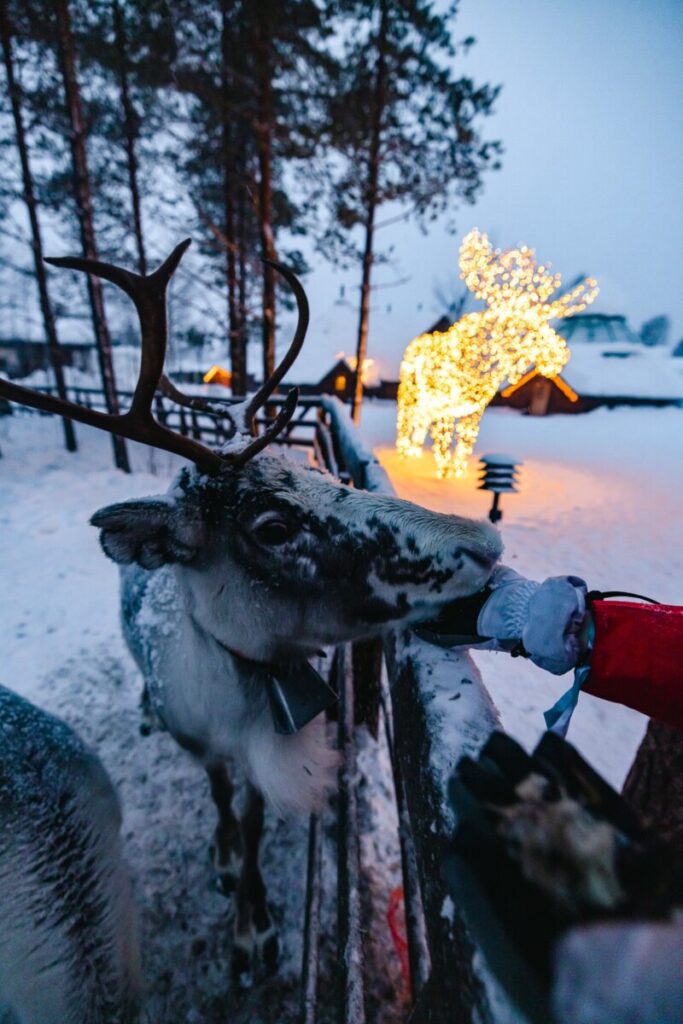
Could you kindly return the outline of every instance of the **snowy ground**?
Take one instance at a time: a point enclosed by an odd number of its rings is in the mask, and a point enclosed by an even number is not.
[[[24,415],[0,420],[0,555],[0,641],[3,654],[0,681],[69,721],[99,752],[120,791],[125,811],[124,832],[143,923],[147,996],[144,1019],[151,1024],[235,1024],[294,1020],[297,1008],[305,855],[305,824],[269,821],[263,856],[266,878],[284,932],[285,960],[279,978],[242,995],[231,988],[228,971],[230,907],[212,888],[206,848],[213,826],[213,814],[204,778],[166,735],[138,737],[138,678],[117,630],[117,568],[103,557],[87,517],[101,505],[137,495],[163,492],[173,469],[173,457],[135,448],[135,474],[126,477],[112,469],[108,438],[79,427],[80,453],[71,457],[63,451],[58,420]],[[584,416],[535,419],[493,409],[485,415],[478,451],[508,451],[525,461],[519,494],[503,498],[506,560],[518,570],[538,578],[567,571],[585,576],[591,587],[635,590],[665,601],[680,602],[683,552],[679,537],[683,491],[683,410],[603,410]],[[392,450],[395,409],[392,403],[368,403],[362,426],[401,495],[433,508],[483,516],[490,498],[476,490],[475,473],[456,483],[435,480],[431,455],[403,464]],[[543,728],[541,715],[567,684],[505,655],[476,655],[507,728],[529,746]],[[611,781],[620,784],[643,730],[644,719],[635,713],[584,695],[569,735]],[[369,884],[384,899],[396,877],[396,849],[386,829],[389,784],[365,813],[382,821],[383,828],[364,837]],[[390,941],[379,922],[373,947],[379,961],[372,1024],[398,1019],[393,1008],[400,1004],[400,980]],[[334,942],[331,933],[325,939],[326,970],[321,992],[324,1019],[332,1015]]]
[[[683,496],[683,409],[601,409],[585,415],[536,418],[494,408],[486,411],[474,456],[503,451],[523,461],[518,495],[503,495],[501,528],[505,544],[504,562],[531,578],[570,573],[584,577],[592,589],[621,589],[648,595],[663,602],[683,602],[683,546],[680,533]],[[377,402],[365,405],[361,429],[390,476],[398,494],[431,508],[479,517],[487,514],[492,496],[477,489],[476,457],[465,479],[454,481],[437,480],[430,452],[415,460],[399,460],[393,448],[395,409],[393,403]],[[508,730],[529,747],[543,728],[542,714],[569,685],[569,677],[553,678],[526,662],[500,654],[476,653],[475,658]],[[571,726],[569,737],[613,784],[620,786],[643,731],[645,719],[637,713],[584,694]]]
[[[96,530],[88,525],[90,514],[107,503],[165,491],[176,464],[174,457],[133,445],[134,474],[127,476],[113,469],[108,437],[78,426],[79,452],[72,456],[63,451],[59,422],[24,414],[0,420],[0,648],[0,682],[66,720],[98,751],[120,794],[124,810],[124,839],[141,917],[146,994],[142,1019],[147,1024],[280,1024],[298,1017],[307,835],[307,821],[278,821],[268,814],[261,860],[272,906],[283,939],[284,957],[278,975],[243,993],[230,983],[231,902],[215,891],[207,854],[215,817],[204,775],[167,734],[139,735],[139,675],[122,641],[118,625],[118,569],[100,551]],[[361,734],[361,774],[374,779],[361,800],[364,873],[364,926],[368,933],[369,1010],[373,1024],[393,1024],[404,1017],[404,990],[385,915],[390,891],[399,883],[399,855],[387,753]],[[323,934],[319,1021],[323,1024],[336,1020],[335,837],[331,814],[325,823]]]

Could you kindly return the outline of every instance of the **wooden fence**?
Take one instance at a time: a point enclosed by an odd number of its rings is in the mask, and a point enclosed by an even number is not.
[[[381,681],[364,677],[358,680],[365,694],[375,686],[379,689],[394,778],[398,815],[408,946],[414,1004],[410,1018],[411,1024],[487,1024],[493,1020],[486,991],[476,967],[476,946],[450,896],[443,874],[443,863],[453,823],[446,799],[447,782],[459,757],[476,753],[491,731],[500,726],[497,711],[470,656],[434,647],[418,639],[410,629],[394,633],[384,644],[385,672]],[[332,467],[348,477],[354,486],[379,493],[394,494],[393,486],[378,460],[363,446],[345,408],[336,398],[320,398],[317,447],[322,451],[331,449],[335,458]],[[358,951],[349,948],[346,955],[352,962]],[[340,1016],[340,1021],[354,1022],[363,1018]]]

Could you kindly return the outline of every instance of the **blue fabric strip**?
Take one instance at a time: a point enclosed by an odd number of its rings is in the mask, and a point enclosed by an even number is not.
[[[575,670],[573,684],[559,699],[553,706],[544,713],[544,717],[547,729],[565,737],[573,714],[576,707],[581,689],[590,674],[590,665],[582,665]]]

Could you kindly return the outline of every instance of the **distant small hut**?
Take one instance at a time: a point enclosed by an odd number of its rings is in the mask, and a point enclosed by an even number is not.
[[[543,377],[534,370],[529,372],[516,384],[503,388],[493,400],[490,405],[503,405],[526,412],[532,415],[561,414],[572,414],[586,411],[585,402],[561,376],[550,378]]]
[[[0,339],[0,372],[10,378],[22,378],[38,370],[49,370],[51,363],[48,348],[45,342],[29,341],[19,338]],[[60,354],[63,366],[86,372],[92,370],[94,348],[90,343],[72,342],[61,342],[60,347]]]
[[[350,402],[353,397],[355,374],[355,357],[338,352],[335,362],[324,371],[321,376],[317,376],[323,366],[316,367],[312,360],[306,367],[309,374],[307,381],[285,379],[285,384],[296,383],[302,394],[318,394],[334,395],[344,402]],[[386,397],[381,393],[383,385],[374,360],[368,359],[365,364],[363,375],[364,395],[376,397]]]
[[[351,401],[353,397],[355,371],[345,356],[341,356],[316,383],[300,385],[302,393],[307,393],[335,395],[344,402]]]
[[[588,311],[561,322],[558,326],[558,331],[570,346],[579,343],[607,345],[613,344],[620,345],[640,345],[639,337],[628,324],[625,316]]]

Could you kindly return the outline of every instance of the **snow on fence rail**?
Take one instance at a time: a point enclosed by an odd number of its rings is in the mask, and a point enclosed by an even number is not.
[[[493,729],[500,726],[497,711],[470,656],[422,643],[409,629],[393,634],[384,647],[388,685],[382,690],[383,704],[398,808],[409,958],[415,1007],[410,1021],[432,1024],[493,1020],[484,987],[475,969],[475,945],[449,895],[441,868],[453,823],[446,799],[446,784],[459,757],[476,752]],[[338,399],[320,398],[321,417],[318,432],[329,432],[337,467],[348,474],[355,486],[378,492],[395,493],[387,474],[372,453],[364,448],[345,408]],[[364,677],[363,690],[374,682]]]
[[[476,948],[446,888],[442,867],[453,823],[446,799],[446,784],[459,757],[476,752],[500,720],[471,657],[425,644],[408,629],[391,635],[381,652],[373,642],[350,643],[336,650],[331,672],[339,697],[339,745],[342,757],[339,779],[337,835],[338,863],[337,891],[339,960],[342,977],[337,1014],[339,1024],[365,1024],[363,980],[363,932],[360,919],[360,849],[355,774],[355,722],[365,721],[376,734],[381,708],[392,767],[398,815],[408,954],[414,1007],[410,1017],[412,1024],[487,1024],[493,1020],[483,983],[475,968]],[[305,396],[280,442],[312,448],[316,461],[356,487],[393,495],[390,479],[374,455],[364,447],[344,405],[336,398]],[[322,823],[314,814],[310,822],[301,989],[300,1024],[314,1024],[318,1017],[316,995],[319,957],[321,893]],[[154,411],[161,422],[208,444],[218,444],[227,434],[228,418],[179,408],[158,394]],[[92,408],[105,408],[102,391],[72,387],[68,398]],[[121,406],[127,406],[131,394],[120,392]],[[285,400],[275,395],[270,401],[275,407]]]

